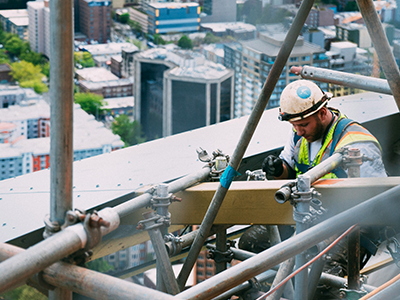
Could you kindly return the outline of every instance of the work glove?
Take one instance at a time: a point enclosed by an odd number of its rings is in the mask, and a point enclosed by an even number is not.
[[[282,175],[284,169],[283,168],[283,160],[280,158],[273,155],[269,155],[263,162],[262,166],[262,170],[268,175],[270,175],[274,177],[278,177]]]

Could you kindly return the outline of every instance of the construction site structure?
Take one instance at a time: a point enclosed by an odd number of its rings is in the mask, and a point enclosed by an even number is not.
[[[350,113],[379,139],[387,171],[393,176],[382,178],[357,178],[363,159],[358,149],[344,148],[294,180],[266,180],[260,166],[266,155],[279,153],[292,126],[277,120],[277,109],[265,111],[266,106],[313,4],[312,0],[303,1],[253,109],[249,116],[124,149],[73,163],[72,131],[73,93],[73,31],[72,0],[51,0],[50,4],[51,16],[51,139],[50,169],[0,182],[0,294],[27,283],[54,299],[72,299],[73,292],[95,299],[229,299],[234,296],[250,299],[293,299],[297,300],[312,299],[319,286],[336,289],[340,298],[355,299],[396,299],[400,295],[398,239],[396,231],[400,226],[398,215],[400,188],[399,132],[400,74],[373,3],[367,0],[357,0],[387,80],[307,67],[295,68],[291,71],[302,77],[355,87],[373,92],[333,99],[330,104]],[[144,270],[139,267],[123,272],[119,278],[82,268],[84,262],[107,255],[150,239],[156,254],[156,290],[120,279]],[[257,254],[234,247],[228,240],[230,226],[235,225],[264,225],[268,230],[270,247]],[[362,231],[367,225],[382,228],[384,242],[392,257],[362,269],[360,263],[360,250]],[[215,261],[217,274],[191,287],[185,285],[200,252],[208,247],[209,255]],[[328,254],[346,240],[347,278],[323,272],[325,263],[333,260]],[[348,168],[349,179],[319,179],[339,166]],[[379,273],[382,268],[389,281],[375,286],[364,278]],[[281,225],[295,226],[296,230],[292,237],[283,240],[279,229]],[[199,225],[199,229],[178,236],[170,233],[189,225]],[[186,257],[178,276],[174,272],[172,263]],[[227,264],[234,258],[241,262],[227,269]],[[272,282],[272,287],[264,291],[261,282]],[[387,270],[395,266],[393,275]],[[207,240],[215,234],[215,241]]]

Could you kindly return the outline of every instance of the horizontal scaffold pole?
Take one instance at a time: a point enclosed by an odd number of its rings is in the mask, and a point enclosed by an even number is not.
[[[349,87],[356,88],[368,91],[392,95],[392,92],[387,81],[388,80],[373,77],[354,74],[327,69],[310,66],[304,66],[302,67],[292,67],[290,71],[295,74],[300,76],[305,79],[307,79],[333,84]]]
[[[23,252],[5,261],[0,264],[0,293],[14,288],[19,284],[34,274],[67,256],[81,249],[85,248],[88,238],[87,233],[84,228],[83,223],[78,223],[58,232]],[[116,229],[119,225],[121,216],[126,216],[140,208],[150,205],[151,194],[147,193],[140,196],[113,208],[106,208],[98,212],[100,217],[112,224],[109,228],[102,227],[102,236]],[[186,188],[205,179],[209,176],[210,168],[206,167],[200,171],[181,178],[173,182],[168,185],[168,191],[174,193]]]
[[[248,280],[297,254],[302,252],[333,235],[342,232],[351,226],[357,223],[361,225],[367,223],[379,223],[383,221],[388,222],[398,222],[398,199],[400,195],[400,186],[395,187],[337,215],[318,224],[281,243],[262,252],[255,256],[216,275],[177,295],[178,296],[185,299],[210,299],[230,289],[243,282]]]
[[[111,299],[116,300],[134,299],[137,300],[146,300],[150,299],[161,300],[176,299],[170,295],[133,283],[107,275],[84,268],[62,262],[58,262],[43,270],[40,276],[44,279],[46,283],[56,287],[63,288],[94,299],[105,300]],[[21,253],[26,251],[21,248],[7,244],[0,244],[0,262]],[[31,281],[40,284],[36,277]]]

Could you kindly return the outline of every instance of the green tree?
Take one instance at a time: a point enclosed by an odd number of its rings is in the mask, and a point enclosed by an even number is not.
[[[248,23],[250,23],[254,25],[258,23],[259,19],[261,18],[262,10],[262,2],[259,0],[246,0],[248,1],[244,2],[243,6],[240,13],[241,13],[240,18],[239,20],[243,21],[244,20]]]
[[[85,51],[81,51],[77,52],[74,52],[74,63],[75,65],[79,64],[80,65],[84,68],[90,67],[94,67],[95,65],[94,61],[91,54],[89,52]]]
[[[0,295],[0,299],[6,299],[17,300],[22,299],[39,300],[43,300],[48,299],[48,297],[42,294],[35,289],[27,285],[23,285],[23,286],[17,288],[13,290]]]
[[[42,64],[44,60],[42,54],[38,53],[35,52],[31,50],[30,45],[28,42],[24,42],[26,43],[23,43],[19,57],[20,60],[24,60],[28,62],[30,62],[35,65]]]
[[[84,111],[96,117],[97,120],[98,116],[102,116],[105,110],[103,107],[106,103],[103,99],[103,96],[97,94],[91,93],[76,93],[75,96],[75,103],[79,104]]]
[[[183,49],[191,49],[193,48],[193,44],[191,40],[188,36],[184,35],[179,39],[178,44],[178,46],[182,48]]]
[[[128,24],[134,31],[138,33],[142,33],[142,28],[139,22],[131,20],[130,21],[129,19]]]
[[[20,82],[20,87],[25,88],[33,88],[36,93],[41,94],[45,93],[49,91],[48,87],[46,84],[39,80],[32,80],[28,81]]]
[[[121,115],[116,117],[114,121],[111,126],[112,132],[120,136],[122,140],[125,144],[125,146],[129,146],[134,145],[145,142],[146,139],[144,138],[142,133],[141,126],[137,121],[131,121],[127,115]]]
[[[36,66],[29,62],[23,61],[19,61],[21,62],[15,62],[11,64],[11,74],[13,77],[15,81],[23,82],[28,81],[36,80],[41,81],[44,76],[45,75],[41,73],[41,67],[38,65]]]
[[[291,15],[291,13],[285,9],[277,7],[268,4],[263,8],[262,15],[262,16],[260,20],[260,23],[269,24],[278,23],[282,23],[286,17]]]
[[[0,64],[6,64],[6,63],[10,64],[10,60],[7,54],[6,54],[4,49],[0,49]]]
[[[49,62],[46,62],[41,65],[42,73],[49,78],[50,76],[50,66]]]
[[[8,52],[18,57],[21,53],[21,51],[24,45],[24,43],[18,36],[14,35],[11,37],[5,42],[4,47]]]
[[[359,8],[356,1],[350,1],[348,2],[347,2],[344,8],[344,11],[359,11]]]
[[[130,18],[129,13],[124,13],[120,15],[119,20],[122,24],[127,24]]]
[[[114,267],[108,263],[105,259],[101,258],[90,261],[85,264],[86,268],[90,269],[91,270],[103,273],[106,273],[110,271],[114,270]]]
[[[220,42],[221,39],[213,35],[212,33],[208,32],[207,32],[205,37],[203,41],[204,44],[209,44],[216,43]]]
[[[154,34],[153,36],[154,42],[155,44],[160,45],[165,45],[166,43],[164,39],[162,38],[160,34]]]

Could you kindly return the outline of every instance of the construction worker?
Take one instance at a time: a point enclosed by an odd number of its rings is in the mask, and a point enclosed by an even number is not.
[[[337,150],[345,146],[359,149],[363,154],[372,160],[363,162],[360,168],[360,177],[387,177],[382,160],[381,149],[376,138],[367,130],[359,124],[349,119],[337,110],[326,106],[332,95],[322,91],[315,83],[307,80],[299,80],[289,84],[281,93],[279,119],[290,122],[293,127],[290,137],[279,157],[271,155],[264,160],[262,168],[267,175],[272,176],[276,179],[293,179],[328,158]],[[323,177],[325,178],[338,178],[347,177],[346,172],[342,169],[337,169]]]

